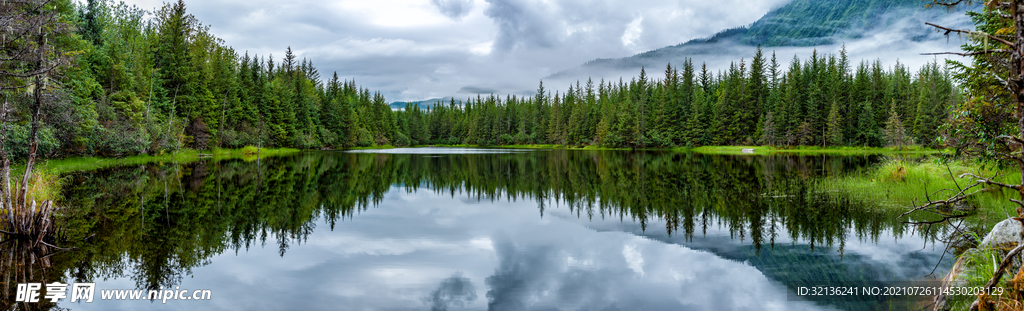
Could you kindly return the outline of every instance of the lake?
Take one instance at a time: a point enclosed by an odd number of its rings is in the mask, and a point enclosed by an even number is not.
[[[647,151],[528,150],[503,149],[420,148],[375,150],[306,152],[289,156],[121,167],[68,175],[63,204],[77,207],[67,223],[67,235],[76,250],[47,254],[20,251],[8,242],[3,273],[7,297],[14,297],[14,282],[95,283],[95,302],[59,301],[56,307],[78,310],[774,310],[866,310],[920,302],[793,296],[799,287],[809,284],[856,286],[926,280],[943,275],[952,262],[940,238],[949,230],[940,226],[913,227],[896,220],[899,211],[853,197],[830,187],[827,177],[855,172],[881,160],[878,156],[736,156]],[[209,300],[103,300],[101,290],[132,290],[209,290]],[[31,308],[50,309],[53,303],[36,303]]]

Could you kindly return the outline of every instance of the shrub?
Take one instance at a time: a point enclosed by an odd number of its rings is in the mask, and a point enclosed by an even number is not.
[[[313,135],[301,133],[297,133],[295,136],[294,147],[302,149],[311,149],[318,148],[322,145],[320,143]]]
[[[8,124],[7,143],[13,159],[26,159],[29,151],[29,134],[30,128],[26,125]],[[37,157],[52,153],[60,147],[60,143],[55,136],[52,128],[46,127],[41,127],[38,133],[39,144],[37,150]]]
[[[529,142],[531,140],[529,136],[522,132],[520,132],[514,136],[513,140],[515,144],[525,144]]]
[[[322,126],[320,128],[320,137],[324,147],[335,147],[341,145],[342,143],[340,140],[338,135],[326,128]]]
[[[259,153],[259,148],[255,146],[249,145],[246,146],[242,148],[242,153],[248,155],[254,155]]]
[[[373,145],[373,138],[370,132],[364,128],[360,128],[358,131],[356,145],[359,147],[368,147]]]
[[[395,142],[394,142],[396,146],[408,146],[412,145],[412,141],[403,133],[400,132],[395,134]]]
[[[502,145],[506,145],[513,144],[514,141],[512,136],[508,134],[503,134],[501,135],[500,135],[498,143]]]

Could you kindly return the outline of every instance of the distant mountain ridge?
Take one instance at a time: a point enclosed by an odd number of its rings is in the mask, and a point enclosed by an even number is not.
[[[444,97],[442,98],[436,98],[417,101],[398,101],[390,103],[390,107],[394,110],[398,110],[405,109],[409,103],[414,104],[418,106],[422,109],[432,108],[437,102],[443,105],[448,105],[454,97]],[[458,105],[462,105],[462,100],[458,99],[455,99],[455,103]]]
[[[929,20],[934,20],[944,14],[963,14],[965,8],[949,12],[940,8],[926,8],[927,1],[915,0],[841,0],[831,1],[809,0],[794,0],[789,3],[768,13],[760,19],[748,26],[724,30],[710,37],[695,39],[673,46],[665,47],[622,58],[605,58],[589,61],[579,66],[553,74],[547,78],[586,78],[587,73],[597,70],[637,70],[642,66],[654,66],[663,67],[667,63],[681,64],[681,59],[695,55],[729,54],[736,51],[736,47],[805,47],[837,44],[842,41],[860,39],[867,33],[885,31],[897,24],[908,35],[907,39],[914,42],[935,39],[936,32],[923,23]]]
[[[726,31],[730,35],[738,35],[740,42],[752,46],[761,45],[766,47],[783,46],[808,46],[834,44],[836,37],[855,39],[865,32],[885,25],[884,15],[898,10],[911,9],[925,9],[926,2],[919,0],[846,0],[830,1],[808,0],[795,0],[786,5],[771,11],[748,27],[741,27],[732,32]]]

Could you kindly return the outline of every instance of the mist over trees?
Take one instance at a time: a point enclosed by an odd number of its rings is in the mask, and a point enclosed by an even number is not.
[[[813,54],[806,61],[794,56],[785,70],[776,55],[767,56],[759,49],[753,59],[732,64],[727,70],[712,73],[703,64],[699,68],[689,59],[679,67],[667,65],[661,79],[651,78],[645,69],[632,81],[588,81],[569,86],[567,91],[551,91],[541,82],[534,97],[477,96],[458,106],[453,100],[423,110],[412,104],[397,113],[399,145],[436,144],[475,144],[479,145],[546,144],[640,148],[715,145],[753,145],[900,146],[914,144],[936,147],[941,144],[939,131],[961,96],[948,71],[936,62],[929,63],[915,73],[901,63],[886,69],[879,60],[852,65],[845,53],[825,55]]]
[[[323,78],[311,60],[299,57],[288,46],[282,57],[254,55],[233,50],[186,10],[183,0],[167,4],[151,15],[138,8],[102,0],[90,0],[78,6],[67,0],[55,0],[69,7],[66,17],[75,23],[77,44],[66,44],[69,55],[77,55],[60,88],[67,104],[45,114],[39,134],[40,156],[161,154],[181,149],[239,148],[245,145],[310,149],[383,145],[470,144],[475,145],[548,144],[637,148],[715,145],[824,145],[829,146],[940,145],[938,132],[961,95],[944,67],[932,62],[914,72],[901,63],[888,68],[879,61],[852,63],[844,53],[781,60],[760,50],[750,60],[739,60],[726,69],[714,72],[691,61],[665,67],[662,74],[644,69],[635,80],[577,82],[566,90],[552,90],[541,82],[534,96],[477,96],[456,104],[455,99],[423,110],[411,105],[402,110],[392,110],[383,96],[333,74]],[[28,152],[27,119],[12,121],[12,155],[18,159]],[[26,109],[28,103],[11,97],[15,110]]]

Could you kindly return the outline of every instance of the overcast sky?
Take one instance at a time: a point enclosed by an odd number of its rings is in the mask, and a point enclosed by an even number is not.
[[[335,71],[343,79],[355,79],[360,86],[382,92],[389,101],[419,100],[450,96],[465,98],[479,93],[528,94],[535,90],[540,79],[596,58],[619,58],[712,35],[725,29],[748,25],[789,0],[647,0],[643,1],[577,0],[306,0],[281,1],[259,0],[186,0],[187,10],[239,52],[266,56],[272,54],[279,61],[289,45],[300,58],[311,58],[325,80]],[[925,47],[918,43],[908,45],[903,35],[870,34],[861,42],[845,42],[853,59],[909,60],[912,65],[933,59],[919,53],[956,49],[960,41],[930,40],[933,45]],[[161,6],[162,0],[127,0],[128,4],[151,10]],[[716,55],[720,64],[750,57],[751,51],[743,50],[735,55]],[[549,89],[565,90],[571,81],[550,80]],[[810,48],[780,50],[781,55],[810,54]],[[819,51],[834,52],[841,47],[818,47]],[[603,77],[617,81],[618,76]]]
[[[238,51],[281,58],[289,45],[301,57],[312,59],[324,78],[337,71],[340,77],[354,79],[362,86],[382,91],[389,100],[414,100],[448,96],[466,97],[475,92],[521,92],[535,89],[538,79],[596,58],[616,58],[712,35],[720,30],[749,24],[788,0],[721,0],[717,1],[695,0],[599,1],[567,0],[307,0],[281,1],[257,0],[228,0],[204,1],[186,0],[187,10]],[[161,5],[161,0],[130,0],[125,2],[150,10]]]

